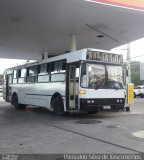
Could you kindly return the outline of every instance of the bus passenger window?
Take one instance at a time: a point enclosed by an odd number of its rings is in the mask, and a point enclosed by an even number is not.
[[[33,67],[29,67],[29,76],[33,76],[37,75],[37,66],[31,66]]]
[[[41,65],[40,66],[40,71],[39,75],[42,75],[47,73],[47,64],[43,64]]]
[[[26,81],[26,68],[22,68],[24,69],[18,70],[18,83],[25,83]]]
[[[59,73],[58,72],[59,62],[52,62],[51,65],[51,74]]]
[[[6,71],[3,76],[3,84],[6,84]]]
[[[54,65],[54,73],[58,73],[59,67],[59,62],[55,62]]]
[[[62,73],[66,71],[66,62],[64,61],[60,61],[59,64],[59,72]]]
[[[51,81],[54,82],[64,82],[65,80],[65,74],[61,73],[62,74],[55,74],[51,75]]]
[[[66,66],[64,61],[63,60],[61,61],[53,62],[51,65],[51,81],[54,82],[61,82],[65,81],[65,74]]]
[[[29,67],[28,70],[27,82],[30,83],[28,82],[33,83],[37,82],[37,73],[38,69],[37,68],[39,67],[35,66],[31,66],[33,67]]]
[[[44,64],[40,65],[40,73],[38,75],[38,82],[49,82],[48,68],[47,64]]]
[[[10,74],[8,75],[9,79],[8,83],[11,84],[12,84],[12,74]]]
[[[13,82],[14,84],[17,83],[17,70],[14,70],[13,73]]]
[[[25,69],[21,69],[21,77],[26,77],[26,67]]]
[[[15,69],[13,73],[13,78],[17,78],[17,71]]]

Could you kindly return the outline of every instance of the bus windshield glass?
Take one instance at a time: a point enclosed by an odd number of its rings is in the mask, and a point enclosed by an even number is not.
[[[122,68],[123,70],[122,66],[107,65],[106,66],[108,75],[107,78],[108,76],[107,81],[107,88],[122,89],[124,88],[123,81],[123,72]]]
[[[123,71],[122,66],[104,64],[88,63],[83,63],[82,66],[82,72],[81,85],[82,87],[98,89],[106,88],[111,89],[123,89]]]

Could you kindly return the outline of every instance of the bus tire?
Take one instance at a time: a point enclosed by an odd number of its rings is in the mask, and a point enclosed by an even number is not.
[[[25,105],[23,104],[19,104],[18,102],[18,98],[17,94],[14,94],[12,97],[12,104],[14,105],[15,109],[20,110],[21,109],[25,109]]]
[[[64,115],[65,111],[64,113],[64,107],[63,100],[61,96],[58,96],[52,100],[52,104],[53,110],[56,115]]]
[[[95,114],[99,111],[88,111],[88,114]]]
[[[125,110],[126,108],[126,112],[130,112],[130,107],[126,107]]]
[[[134,98],[136,98],[136,95],[134,91]]]
[[[144,98],[144,95],[142,94],[140,94],[140,98]]]

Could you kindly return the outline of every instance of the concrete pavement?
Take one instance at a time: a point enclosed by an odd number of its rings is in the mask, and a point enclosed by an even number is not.
[[[36,153],[42,154],[53,153],[139,153],[144,152],[144,139],[135,137],[131,134],[137,131],[144,131],[144,99],[136,99],[134,104],[131,108],[131,112],[100,112],[94,115],[73,115],[66,117],[60,117],[53,114],[44,109],[28,106],[26,110],[22,111],[18,111],[13,108],[10,104],[5,102],[0,97],[0,153],[29,153],[27,154]]]

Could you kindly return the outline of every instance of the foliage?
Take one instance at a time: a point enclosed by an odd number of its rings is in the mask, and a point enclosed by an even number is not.
[[[131,80],[134,85],[141,85],[142,83],[140,79],[140,62],[138,61],[131,61]]]

